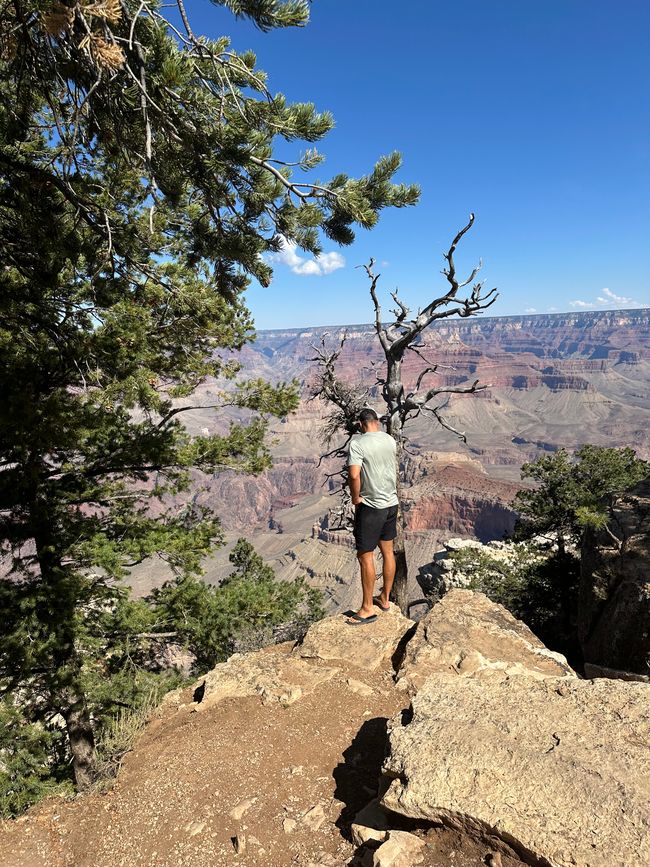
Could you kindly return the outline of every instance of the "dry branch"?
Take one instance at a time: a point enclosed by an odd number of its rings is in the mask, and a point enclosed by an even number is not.
[[[481,261],[464,280],[458,280],[454,258],[458,244],[474,223],[474,214],[470,214],[468,223],[457,233],[444,256],[447,266],[442,272],[450,286],[446,293],[433,299],[410,320],[410,308],[400,299],[397,290],[390,294],[396,306],[392,312],[394,319],[384,323],[377,288],[380,275],[374,271],[375,259],[363,266],[370,283],[369,291],[374,311],[374,329],[384,353],[385,360],[384,373],[376,376],[386,407],[387,430],[397,440],[399,458],[403,457],[405,448],[404,427],[408,421],[424,412],[430,413],[442,427],[466,443],[466,434],[453,427],[443,415],[451,394],[471,394],[489,387],[476,380],[467,385],[440,385],[421,390],[425,376],[437,374],[440,367],[450,368],[427,359],[422,353],[423,344],[416,343],[421,333],[435,321],[455,316],[462,318],[476,315],[489,308],[497,298],[497,289],[492,289],[484,295],[482,282],[474,282],[481,268]],[[345,342],[345,336],[336,350],[327,350],[324,336],[313,360],[318,363],[318,383],[313,396],[321,397],[335,407],[326,421],[327,443],[331,442],[336,434],[346,435],[346,439],[326,455],[331,458],[339,455],[344,462],[348,444],[361,406],[361,387],[344,384],[337,376],[335,368]],[[404,612],[408,606],[406,592],[407,572],[403,533],[403,526],[400,521],[395,547],[397,570],[395,585],[395,598]],[[414,390],[406,393],[402,379],[402,360],[407,349],[413,351],[426,365],[418,375]],[[444,404],[432,404],[440,394],[448,398]],[[462,290],[473,283],[470,293],[463,294]],[[398,477],[398,495],[401,501],[401,483]],[[344,468],[339,475],[345,481],[346,475]],[[341,516],[345,511],[345,499],[341,507]]]

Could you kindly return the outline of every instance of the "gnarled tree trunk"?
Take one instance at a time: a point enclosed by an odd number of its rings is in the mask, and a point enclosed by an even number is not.
[[[93,781],[92,770],[95,753],[95,745],[92,725],[84,698],[77,697],[61,712],[65,720],[77,791],[83,791],[89,788]]]
[[[403,440],[402,421],[399,411],[399,404],[403,389],[401,378],[401,368],[402,354],[396,357],[387,353],[387,376],[384,385],[384,398],[388,407],[387,432],[396,440],[396,466],[398,507],[397,534],[394,544],[394,550],[396,569],[392,595],[403,614],[408,615],[408,567],[405,544],[405,520],[403,504],[403,488],[401,474],[403,447]]]

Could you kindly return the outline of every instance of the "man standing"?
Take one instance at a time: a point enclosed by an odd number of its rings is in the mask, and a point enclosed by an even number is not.
[[[378,618],[373,612],[373,603],[386,612],[389,607],[389,597],[395,575],[395,560],[393,550],[393,541],[396,536],[396,525],[398,505],[397,491],[396,444],[393,438],[381,430],[377,414],[371,409],[363,409],[359,415],[361,434],[353,437],[350,444],[348,463],[348,475],[352,501],[355,508],[354,533],[358,559],[360,566],[363,598],[361,608],[346,620],[351,625],[360,625],[370,623]],[[383,558],[383,586],[378,598],[372,599],[376,580],[374,554],[378,544]]]

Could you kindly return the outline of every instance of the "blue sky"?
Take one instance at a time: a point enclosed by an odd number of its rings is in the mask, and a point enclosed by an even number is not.
[[[341,170],[353,175],[368,172],[377,157],[397,148],[405,160],[398,179],[421,184],[422,194],[418,207],[385,212],[375,230],[359,230],[355,244],[341,249],[326,242],[320,263],[299,251],[289,251],[276,263],[274,281],[268,289],[253,286],[246,295],[258,329],[367,322],[372,318],[365,277],[355,266],[373,257],[381,264],[383,290],[396,289],[412,307],[422,306],[445,289],[441,254],[472,210],[477,222],[457,255],[458,267],[469,269],[482,256],[484,279],[501,292],[490,316],[650,305],[650,53],[650,4],[645,0],[426,0],[401,4],[384,0],[314,0],[309,26],[264,34],[205,0],[188,0],[195,31],[212,35],[229,34],[236,50],[253,48],[273,90],[332,111],[338,125],[318,146],[328,159],[318,171],[324,179]]]

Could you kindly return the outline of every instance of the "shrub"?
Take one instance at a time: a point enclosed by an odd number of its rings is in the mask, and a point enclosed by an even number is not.
[[[0,700],[0,818],[14,818],[47,795],[56,793],[73,794],[72,777],[64,759],[64,732],[54,724],[47,726],[27,721],[19,709],[8,699]]]

